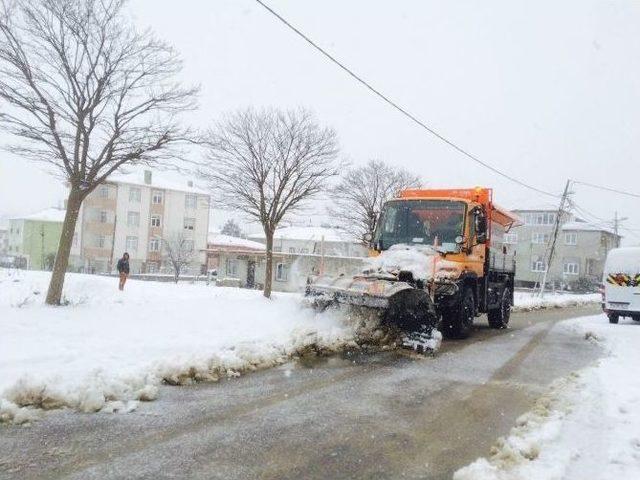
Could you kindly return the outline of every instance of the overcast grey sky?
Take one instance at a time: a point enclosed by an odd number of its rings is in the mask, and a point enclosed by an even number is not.
[[[559,193],[568,177],[640,192],[640,2],[592,0],[412,1],[266,0],[273,8],[381,90],[434,128],[495,167],[536,186]],[[432,137],[345,75],[251,0],[132,0],[129,7],[138,26],[150,27],[179,50],[184,58],[184,80],[202,85],[201,108],[188,119],[195,127],[207,126],[223,112],[248,105],[288,107],[303,105],[313,109],[321,122],[335,127],[340,137],[343,156],[356,164],[374,157],[420,173],[429,185],[440,187],[486,185],[494,188],[497,202],[512,207],[556,203],[512,183],[475,164]],[[64,195],[59,181],[40,172],[39,167],[5,155],[0,158],[0,213],[20,214],[58,203]],[[576,186],[574,200],[598,216],[612,218],[615,210],[629,218],[628,227],[640,228],[639,200]]]

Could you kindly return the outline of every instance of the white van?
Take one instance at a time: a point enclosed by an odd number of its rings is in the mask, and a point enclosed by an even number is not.
[[[605,264],[603,278],[603,308],[609,319],[610,323],[618,323],[619,317],[629,317],[636,321],[640,321],[640,247],[626,247],[611,250],[608,254]]]

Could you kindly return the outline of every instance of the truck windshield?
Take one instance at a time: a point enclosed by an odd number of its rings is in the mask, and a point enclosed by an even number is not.
[[[433,245],[436,241],[440,251],[453,252],[457,251],[456,237],[463,235],[466,206],[464,202],[443,200],[402,200],[388,202],[382,212],[374,241],[380,250],[385,250],[396,244],[406,244]]]

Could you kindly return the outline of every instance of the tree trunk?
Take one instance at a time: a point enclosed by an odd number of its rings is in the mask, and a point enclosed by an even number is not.
[[[81,204],[82,204],[82,196],[80,191],[72,187],[68,197],[66,212],[58,248],[53,268],[46,299],[46,304],[51,305],[60,305],[65,276],[69,261],[69,257]]]
[[[265,279],[263,295],[267,298],[270,298],[272,290],[273,266],[273,240],[274,232],[269,230],[265,229],[266,239],[266,256]]]

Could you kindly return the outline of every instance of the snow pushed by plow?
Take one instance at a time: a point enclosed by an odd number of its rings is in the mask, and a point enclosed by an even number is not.
[[[640,379],[637,374],[637,366],[640,360],[640,324],[631,320],[622,321],[617,325],[609,324],[605,315],[566,320],[558,327],[570,329],[572,334],[582,337],[585,342],[597,343],[605,349],[607,356],[592,366],[553,383],[548,392],[539,399],[532,410],[520,417],[507,437],[499,439],[493,447],[489,458],[481,458],[456,472],[453,480],[610,480],[634,480],[640,478],[640,412],[637,407],[640,400]]]
[[[301,307],[299,295],[277,294],[270,300],[263,298],[261,292],[199,285],[130,281],[124,292],[117,291],[117,279],[68,273],[65,288],[65,300],[69,305],[62,307],[46,307],[43,303],[49,277],[47,273],[0,270],[0,352],[0,421],[22,423],[36,419],[43,410],[68,407],[83,412],[128,412],[136,409],[139,401],[151,401],[157,397],[160,383],[182,385],[200,381],[214,381],[277,365],[299,355],[332,353],[362,345],[382,345],[395,341],[379,329],[375,318],[349,317],[331,309],[320,314]]]

